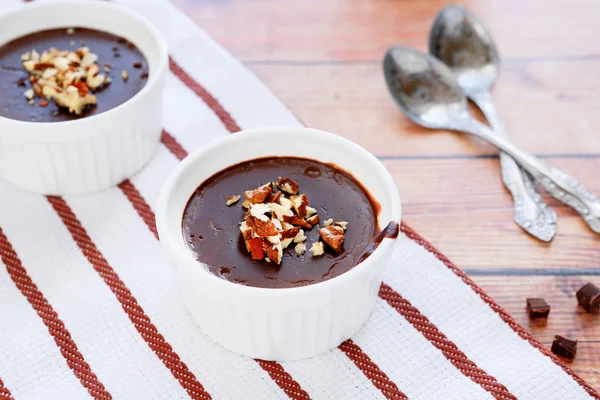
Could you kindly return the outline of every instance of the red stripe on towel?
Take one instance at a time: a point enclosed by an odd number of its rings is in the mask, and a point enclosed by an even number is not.
[[[138,190],[129,179],[118,185],[121,190],[125,195],[139,215],[157,240],[158,238],[158,234],[155,222],[155,215],[148,203],[143,198]]]
[[[14,399],[10,391],[5,387],[3,382],[1,378],[0,380],[0,400],[14,400]]]
[[[157,329],[129,290],[92,241],[79,220],[63,198],[54,196],[47,196],[48,200],[61,219],[82,252],[114,294],[136,329],[149,346],[181,385],[194,400],[205,399],[211,399],[210,395],[192,373]]]
[[[112,397],[85,360],[64,324],[56,312],[29,276],[20,259],[0,227],[0,257],[5,265],[8,273],[14,283],[42,320],[59,349],[66,362],[80,382],[94,399],[101,400],[108,400]],[[4,393],[0,384],[0,399]]]
[[[279,363],[271,361],[256,360],[263,370],[265,370],[276,384],[287,394],[290,399],[299,400],[307,400],[311,398],[292,377],[284,369]]]
[[[208,105],[222,122],[227,129],[232,133],[242,130],[231,116],[213,95],[209,93],[206,89],[197,82],[170,57],[169,60],[170,66],[170,70],[189,88]]]
[[[497,399],[516,400],[517,398],[509,392],[507,388],[479,367],[471,360],[452,342],[424,315],[407,300],[389,286],[382,282],[379,296],[395,309],[423,335],[428,340],[443,353],[446,358],[464,375],[469,378],[491,394]]]
[[[367,354],[363,352],[361,348],[350,339],[341,344],[338,348],[348,356],[354,363],[365,375],[381,392],[388,400],[407,400],[408,398],[405,394],[401,392],[395,383],[391,381],[387,375],[373,362]]]

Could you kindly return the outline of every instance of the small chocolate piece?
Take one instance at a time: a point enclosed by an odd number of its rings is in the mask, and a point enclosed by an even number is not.
[[[23,78],[22,78],[18,80],[17,83],[18,86],[22,87],[26,86],[26,80]]]
[[[527,298],[527,310],[529,313],[530,318],[547,318],[550,311],[550,307],[543,298]]]
[[[578,340],[571,340],[563,337],[559,335],[555,335],[555,338],[552,345],[551,350],[554,354],[570,359],[574,358],[576,354]]]
[[[589,313],[596,312],[600,307],[600,289],[590,282],[585,285],[577,291],[576,296],[579,304]]]
[[[142,63],[140,62],[134,62],[133,65],[134,68],[138,69],[142,68]]]

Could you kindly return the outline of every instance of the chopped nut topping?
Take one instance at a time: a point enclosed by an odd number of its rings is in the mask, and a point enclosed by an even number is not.
[[[299,218],[294,215],[295,216],[287,217],[289,216],[284,216],[283,220],[294,225],[300,226],[304,228],[310,229],[313,227],[308,222],[303,219]]]
[[[34,90],[30,88],[31,89],[27,89],[24,93],[25,96],[28,100],[32,100],[34,98],[35,94]]]
[[[297,234],[294,239],[295,244],[296,243],[300,243],[303,242],[308,238],[304,235],[304,231],[301,229],[300,228]]]
[[[329,226],[333,223],[333,219],[329,218],[331,219],[328,219],[323,222],[323,226],[325,227]]]
[[[290,217],[294,216],[293,212],[289,209],[284,208],[284,207],[279,204],[275,203],[269,203],[269,205],[271,209],[276,215],[276,216],[279,220],[283,220],[285,216]]]
[[[268,204],[264,204],[260,203],[262,204],[253,204],[250,209],[250,214],[253,216],[263,219],[264,214],[271,212],[271,208]]]
[[[264,259],[263,240],[259,238],[254,238],[252,239],[246,240],[246,246],[248,250],[252,255],[252,259],[259,260]]]
[[[273,192],[273,185],[270,181],[270,183],[263,185],[256,189],[243,192],[246,199],[255,204],[263,203],[265,201],[269,194]]]
[[[303,243],[298,243],[294,248],[295,251],[297,255],[301,255],[305,253],[306,249],[306,245]]]
[[[122,79],[126,81],[128,80],[129,75],[127,71],[125,70],[124,69],[121,73]]]
[[[347,228],[348,222],[344,221],[338,221],[334,223],[336,225],[341,227],[344,231],[348,229]]]
[[[263,248],[269,259],[274,262],[278,264],[280,264],[282,260],[283,256],[283,250],[282,245],[281,243],[273,244],[273,245],[267,242],[263,242]]]
[[[252,233],[262,238],[269,236],[277,236],[279,233],[277,229],[273,223],[268,219],[265,221],[254,216],[250,216],[246,221],[248,227],[254,232]]]
[[[240,195],[232,195],[227,197],[226,205],[229,206],[230,206],[238,202],[241,197]]]
[[[276,193],[270,193],[266,201],[268,203],[275,203],[279,204],[280,199],[282,195],[282,192],[278,192]]]
[[[292,179],[283,177],[279,177],[277,181],[277,187],[281,190],[289,194],[290,194],[294,195],[298,193],[299,188],[298,184],[294,181]]]
[[[339,252],[341,248],[344,238],[344,231],[342,227],[332,225],[320,229],[319,234],[322,240],[331,247],[334,251]]]
[[[282,239],[281,242],[282,249],[284,249],[284,250],[293,242],[293,238],[289,238],[285,239]]]
[[[278,264],[282,262],[284,250],[294,243],[294,249],[297,255],[305,254],[307,248],[305,231],[301,228],[309,230],[320,223],[320,217],[316,209],[309,206],[308,196],[304,194],[297,195],[299,188],[297,183],[288,178],[279,177],[276,183],[270,182],[252,190],[248,190],[244,192],[245,201],[241,205],[248,210],[240,223],[240,232],[246,244],[246,248],[254,260],[263,260]],[[324,254],[324,243],[337,252],[341,251],[347,222],[343,221],[333,222],[333,219],[328,219],[319,233],[322,241],[315,242],[309,250],[316,257]],[[240,200],[241,196],[235,195],[227,198],[227,206],[231,205]],[[275,186],[281,190],[276,192]],[[290,194],[289,199],[284,193]]]
[[[324,247],[322,242],[315,242],[311,247],[309,251],[311,252],[313,256],[320,256],[324,254]]]
[[[98,56],[90,51],[88,47],[82,47],[74,51],[61,50],[54,48],[45,51],[40,54],[34,50],[21,55],[23,67],[29,72],[29,80],[32,84],[33,96],[29,90],[24,93],[29,102],[36,96],[45,98],[38,104],[44,108],[45,100],[53,100],[61,107],[68,108],[70,112],[80,115],[87,106],[96,104],[96,97],[90,92],[100,88],[110,82],[105,75],[99,74],[100,68],[97,63]]]
[[[285,230],[280,233],[282,238],[282,239],[286,239],[290,238],[294,239],[298,234],[301,230],[299,227],[293,227],[293,228],[286,230]]]
[[[302,218],[306,216],[307,212],[308,200],[308,198],[305,193],[297,196],[291,196],[290,199],[292,203],[292,205],[298,216]]]
[[[306,220],[311,226],[314,226],[318,224],[320,220],[320,217],[318,215],[314,215]]]

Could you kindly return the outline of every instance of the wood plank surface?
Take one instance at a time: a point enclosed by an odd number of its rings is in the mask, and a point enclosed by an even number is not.
[[[501,182],[495,149],[462,134],[429,131],[415,126],[404,117],[390,99],[382,77],[380,61],[387,47],[397,43],[425,49],[429,27],[438,9],[451,2],[443,0],[307,0],[296,2],[269,0],[173,0],[183,11],[259,76],[300,119],[309,126],[332,131],[352,139],[380,157],[397,182],[402,197],[404,220],[455,262],[518,320],[549,348],[555,333],[580,339],[577,358],[569,366],[600,391],[600,316],[586,314],[576,305],[575,290],[590,280],[600,286],[600,236],[593,234],[573,211],[546,197],[559,215],[558,234],[551,244],[538,243],[512,222],[512,200]],[[595,0],[539,0],[521,1],[465,0],[456,2],[470,8],[488,25],[498,44],[503,60],[500,79],[493,92],[499,111],[515,143],[578,178],[595,193],[600,195],[600,23],[600,3]],[[530,321],[525,311],[525,297],[542,296],[553,306],[548,322]]]

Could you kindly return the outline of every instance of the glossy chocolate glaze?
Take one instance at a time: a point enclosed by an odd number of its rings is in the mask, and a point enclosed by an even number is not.
[[[391,221],[384,229],[376,234],[369,245],[365,250],[359,259],[359,263],[363,261],[370,256],[371,256],[385,238],[394,239],[398,238],[399,230],[399,225],[396,221]]]
[[[327,280],[346,272],[355,266],[369,247],[377,230],[376,219],[379,207],[355,179],[334,166],[307,159],[274,157],[255,160],[236,165],[218,173],[210,178],[199,187],[189,201],[184,213],[182,225],[184,238],[199,261],[207,265],[212,273],[230,281],[255,287],[280,288],[303,286]],[[238,227],[246,211],[241,205],[243,198],[231,207],[226,206],[226,198],[257,187],[267,182],[276,180],[279,176],[291,178],[299,184],[300,193],[306,193],[312,207],[316,208],[322,222],[330,218],[349,222],[341,252],[337,254],[327,246],[324,256],[314,257],[308,250],[319,238],[318,227],[305,231],[307,250],[305,254],[297,256],[291,244],[284,252],[284,256],[280,265],[262,260],[254,262],[246,249]]]
[[[70,36],[65,29],[54,29],[30,34],[0,46],[0,116],[23,121],[44,122],[56,122],[77,119],[101,113],[116,107],[130,99],[143,88],[147,81],[148,63],[137,47],[121,38],[105,32],[75,27],[74,33]],[[98,55],[98,63],[102,73],[111,77],[112,82],[96,93],[97,103],[82,114],[78,116],[58,107],[54,101],[49,101],[47,108],[37,105],[42,98],[35,98],[35,105],[28,104],[23,92],[31,87],[27,72],[22,66],[21,55],[34,49],[39,53],[52,47],[62,50],[75,50],[83,46],[89,47],[90,51]],[[129,77],[125,82],[120,75],[123,70],[128,71]],[[106,61],[110,66],[110,73],[105,72],[103,66]]]

